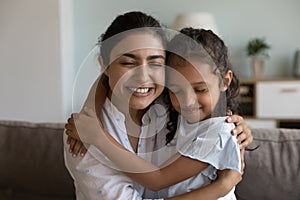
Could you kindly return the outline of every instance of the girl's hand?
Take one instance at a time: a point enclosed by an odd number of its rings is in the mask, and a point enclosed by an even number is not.
[[[232,123],[233,123],[237,126],[231,131],[232,135],[237,136],[237,139],[239,144],[241,148],[245,148],[248,147],[253,140],[253,137],[251,131],[246,123],[242,117],[238,115],[232,115],[227,118],[227,122]]]
[[[69,148],[69,152],[73,154],[72,155],[73,157],[77,157],[77,156],[79,152],[81,157],[82,155],[82,157],[86,154],[87,150],[87,149],[84,145],[80,140],[77,140],[69,136],[68,136],[67,140],[67,144],[71,145],[70,146]]]
[[[71,132],[68,131],[71,131],[73,136],[78,137],[83,143],[94,144],[95,141],[101,139],[101,137],[105,136],[103,134],[103,129],[101,124],[96,115],[95,111],[92,109],[85,107],[82,113],[75,113],[72,115],[72,119],[70,121],[70,127],[69,125],[66,127],[68,130],[67,134]]]
[[[80,138],[78,134],[77,130],[75,126],[74,115],[76,115],[76,113],[72,113],[70,118],[68,118],[68,122],[69,123],[65,124],[65,129],[66,129],[65,133],[71,138],[76,139],[74,140],[79,140],[80,142]]]
[[[87,150],[86,147],[85,147],[80,139],[75,126],[73,114],[72,114],[70,118],[68,119],[68,123],[64,125],[66,130],[65,132],[68,136],[67,140],[67,144],[69,144],[70,145],[69,150],[70,154],[71,152],[73,157],[77,157],[77,156],[79,152],[82,157],[86,154]]]

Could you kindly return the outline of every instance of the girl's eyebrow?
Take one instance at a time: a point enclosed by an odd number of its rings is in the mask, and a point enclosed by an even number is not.
[[[202,81],[201,82],[197,82],[191,84],[193,85],[207,85],[206,82]]]
[[[200,82],[189,83],[192,85],[207,85],[206,82],[202,81]],[[178,83],[171,83],[167,85],[171,87],[174,86],[180,86],[180,82]]]

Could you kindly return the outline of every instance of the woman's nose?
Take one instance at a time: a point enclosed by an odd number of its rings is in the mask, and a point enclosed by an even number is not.
[[[147,68],[150,68],[146,65],[140,65],[142,66],[138,66],[135,70],[136,70],[135,73],[135,80],[142,84],[143,83],[147,82],[149,80],[150,74],[150,70]]]

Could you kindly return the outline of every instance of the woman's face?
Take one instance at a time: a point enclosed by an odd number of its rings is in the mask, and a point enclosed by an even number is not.
[[[111,63],[106,70],[105,73],[109,78],[109,82],[110,92],[109,96],[114,104],[122,111],[127,109],[140,110],[147,108],[163,91],[165,82],[165,51],[161,41],[158,37],[148,33],[136,33],[123,38],[112,50],[110,56]]]
[[[199,59],[192,59],[193,66],[191,63],[180,61],[176,57],[171,60],[170,64],[171,68],[170,73],[168,71],[168,83],[167,83],[170,95],[171,102],[176,111],[180,113],[184,117],[191,123],[194,123],[210,117],[219,99],[221,90],[220,90],[218,77],[214,74],[212,72],[210,65],[200,62]]]

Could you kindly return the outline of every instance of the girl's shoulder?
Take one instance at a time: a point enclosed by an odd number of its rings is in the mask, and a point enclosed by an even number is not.
[[[231,135],[230,133],[233,128],[234,128],[234,124],[226,122],[226,117],[215,117],[211,118],[195,123],[191,123],[187,122],[184,118],[181,117],[179,125],[178,132],[180,137],[192,138],[192,140],[196,139],[198,137],[216,137],[221,134],[222,136],[225,132],[226,135]]]
[[[226,168],[239,170],[239,148],[235,137],[231,135],[231,131],[234,127],[233,123],[226,123],[226,117],[217,117],[215,118],[210,118],[209,120],[201,121],[204,123],[199,123],[198,127],[194,127],[195,129],[192,136],[182,137],[182,133],[178,135],[177,151],[182,155],[204,162],[209,163],[217,169],[226,169]],[[230,160],[230,162],[227,161]]]

